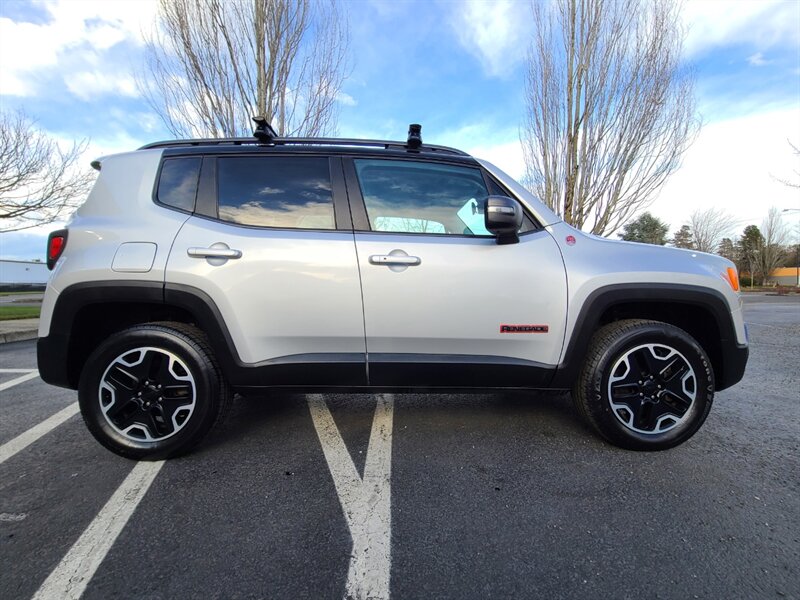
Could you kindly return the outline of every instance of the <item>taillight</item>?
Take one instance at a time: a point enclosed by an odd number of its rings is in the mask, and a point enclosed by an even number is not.
[[[65,229],[61,229],[53,232],[49,234],[47,245],[47,267],[50,271],[54,268],[55,264],[62,254],[66,246],[68,231]]]

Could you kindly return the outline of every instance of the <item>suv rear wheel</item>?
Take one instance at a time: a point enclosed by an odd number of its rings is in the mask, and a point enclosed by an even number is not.
[[[673,447],[689,439],[699,428],[707,417],[713,401],[714,379],[709,360],[701,346],[683,330],[666,323],[642,320],[624,320],[609,324],[596,332],[593,336],[581,374],[572,393],[577,409],[594,429],[610,442],[624,448],[640,450],[661,450]]]
[[[129,328],[110,337],[91,354],[83,370],[79,387],[79,399],[82,415],[90,431],[99,442],[112,451],[128,458],[154,460],[172,457],[185,453],[201,441],[226,410],[230,400],[230,392],[222,378],[204,334],[196,328],[180,323],[150,323]]]

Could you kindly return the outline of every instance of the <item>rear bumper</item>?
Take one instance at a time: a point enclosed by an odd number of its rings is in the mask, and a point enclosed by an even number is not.
[[[68,337],[52,333],[48,336],[39,338],[37,344],[37,357],[38,369],[41,379],[49,384],[70,389],[77,389],[78,381],[71,382],[69,378],[69,372],[67,358],[68,352]]]

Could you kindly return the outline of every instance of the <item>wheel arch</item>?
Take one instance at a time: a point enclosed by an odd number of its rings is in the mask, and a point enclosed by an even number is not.
[[[134,325],[157,321],[170,321],[196,325],[205,333],[226,378],[235,362],[233,342],[213,302],[200,290],[183,286],[171,287],[158,282],[120,281],[106,281],[78,284],[68,287],[60,294],[53,310],[49,335],[39,339],[37,350],[40,375],[48,383],[76,390],[86,361],[95,348],[112,334]]]
[[[665,322],[681,328],[698,341],[709,357],[715,376],[715,389],[720,390],[729,387],[741,379],[743,367],[737,342],[735,329],[728,304],[724,296],[716,290],[695,286],[675,284],[619,284],[596,289],[584,302],[568,340],[563,358],[552,383],[553,387],[569,388],[575,380],[586,355],[589,343],[594,333],[601,327],[609,323],[625,319],[645,319]]]

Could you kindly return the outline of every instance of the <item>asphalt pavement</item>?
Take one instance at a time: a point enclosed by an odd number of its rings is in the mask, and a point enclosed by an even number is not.
[[[355,472],[350,480],[390,489],[390,545],[375,563],[388,569],[388,590],[393,598],[800,598],[800,297],[747,296],[745,310],[752,348],[744,381],[718,394],[707,423],[692,440],[668,452],[640,453],[616,449],[597,438],[580,421],[565,394],[392,394],[393,422],[389,421],[390,472],[384,480],[372,478],[370,458],[379,446],[373,430],[376,395],[329,395],[323,396]],[[54,595],[69,557],[79,557],[75,573],[89,574],[80,590],[85,598],[343,598],[354,575],[349,567],[356,537],[373,535],[355,528],[349,503],[336,476],[335,437],[326,439],[313,415],[313,399],[301,394],[277,394],[267,398],[238,399],[226,424],[190,456],[166,462],[137,494],[127,493],[114,504],[137,465],[105,451],[87,432],[79,415],[72,416],[6,459],[5,449],[52,416],[74,407],[76,393],[48,386],[28,372],[36,367],[34,341],[0,344],[0,598],[9,599]],[[92,534],[101,551],[84,555]],[[109,504],[117,511],[108,522]]]

